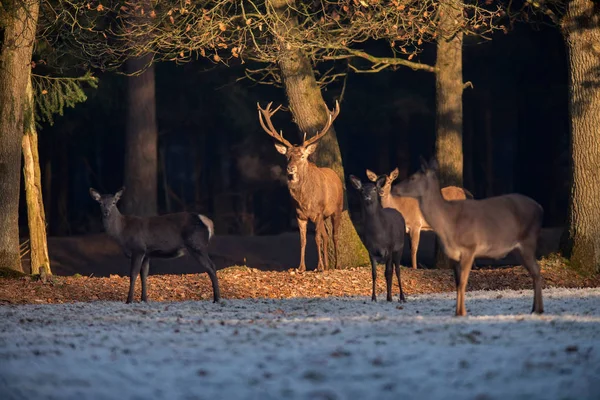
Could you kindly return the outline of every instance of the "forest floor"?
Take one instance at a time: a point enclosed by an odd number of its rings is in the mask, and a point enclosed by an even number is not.
[[[419,273],[407,277],[408,302],[371,302],[368,296],[276,299],[225,299],[217,305],[209,301],[154,302],[125,305],[122,301],[97,301],[89,303],[0,305],[0,399],[21,399],[288,399],[472,399],[476,400],[513,399],[599,399],[600,391],[600,288],[572,289],[549,288],[544,291],[545,315],[531,315],[532,290],[472,291],[467,293],[468,318],[454,318],[455,293],[415,295],[416,287],[408,285]],[[251,280],[254,272],[234,270],[222,275],[225,296],[255,293],[244,285],[226,283],[226,278]],[[328,295],[329,278],[342,275],[338,274],[276,275],[282,281],[321,283],[320,295]],[[108,290],[110,279],[82,278],[64,286],[83,287],[77,282],[88,282],[87,291],[99,284],[98,293],[122,300],[124,287]],[[151,288],[155,297],[174,291],[160,288],[155,279]],[[317,296],[320,291],[303,286],[296,295]],[[342,271],[363,281],[370,280],[358,271]],[[476,271],[475,285],[483,283],[481,271]]]
[[[221,295],[224,299],[264,298],[278,299],[299,297],[308,298],[339,296],[371,296],[371,268],[365,267],[327,271],[323,273],[307,272],[300,274],[294,270],[280,271],[265,271],[244,266],[232,266],[217,271],[220,283]],[[49,303],[59,303],[100,301],[124,301],[129,287],[129,277],[113,274],[106,277],[84,276],[77,274],[69,276],[53,276],[44,283],[35,277],[25,276],[18,278],[0,278],[0,304]],[[209,278],[205,273],[197,274],[165,274],[149,276],[149,300],[154,301],[212,300],[212,290]],[[522,266],[501,268],[478,268],[471,272],[467,290],[496,290],[511,289],[515,290],[532,289],[532,279]],[[453,275],[450,270],[421,269],[414,270],[402,267],[401,272],[403,290],[408,297],[418,294],[450,292],[455,290]],[[540,260],[545,288],[554,287],[576,288],[600,287],[600,276],[584,277],[567,268],[563,261],[554,255]],[[382,265],[378,269],[377,294],[385,294],[385,283]],[[140,281],[136,286],[136,300],[140,297]],[[394,295],[398,294],[397,284],[394,278]]]

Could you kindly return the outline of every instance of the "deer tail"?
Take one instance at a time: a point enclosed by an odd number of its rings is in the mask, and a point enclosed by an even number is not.
[[[214,234],[214,225],[213,221],[209,218],[201,214],[197,214],[200,220],[207,228],[209,233],[208,240],[210,240]]]

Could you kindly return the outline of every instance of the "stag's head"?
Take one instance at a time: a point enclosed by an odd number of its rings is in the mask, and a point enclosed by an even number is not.
[[[333,122],[340,112],[339,104],[336,100],[336,108],[328,113],[328,120],[323,128],[307,141],[305,132],[302,145],[293,145],[283,137],[283,133],[276,130],[272,123],[271,118],[281,107],[281,105],[274,110],[271,110],[272,102],[267,105],[264,110],[257,104],[259,112],[259,120],[262,127],[266,133],[276,140],[275,147],[278,152],[286,156],[287,160],[287,176],[289,184],[295,184],[299,182],[304,170],[309,165],[308,156],[316,150],[318,141],[328,132]]]
[[[401,182],[394,187],[394,193],[400,196],[412,197],[417,199],[423,197],[437,180],[437,172],[439,167],[437,162],[434,158],[428,163],[423,159],[421,159],[421,169],[412,175],[407,179]]]
[[[381,176],[376,179],[374,184],[369,182],[363,184],[361,180],[354,175],[350,175],[349,177],[352,184],[355,189],[359,191],[361,196],[361,200],[366,207],[378,204],[379,202],[379,194],[383,185],[385,184],[385,176]]]
[[[118,192],[113,195],[107,194],[102,195],[94,189],[90,187],[89,191],[92,198],[97,201],[100,205],[103,217],[107,218],[116,210],[116,206],[121,197],[123,192],[125,188],[123,186]]]
[[[381,187],[379,194],[380,196],[384,197],[389,195],[391,191],[392,184],[397,178],[399,174],[398,168],[396,168],[388,175],[383,174],[381,177],[385,177],[385,181]],[[379,176],[373,172],[368,169],[367,168],[366,172],[368,179],[373,182],[377,182]]]

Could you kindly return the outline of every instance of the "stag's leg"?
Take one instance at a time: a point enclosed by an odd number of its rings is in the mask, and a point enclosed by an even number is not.
[[[334,250],[335,264],[335,269],[340,269],[341,267],[339,263],[338,243],[342,211],[340,210],[332,215],[332,230]]]
[[[469,254],[462,254],[460,260],[460,280],[457,286],[457,291],[456,316],[466,316],[465,297],[466,286],[467,286],[469,276],[474,259],[474,255],[471,253]]]
[[[318,257],[318,261],[317,272],[324,272],[323,259],[323,231],[324,227],[323,222],[323,217],[318,217],[315,222],[316,231],[315,234],[315,238],[317,247]]]
[[[533,280],[534,292],[534,298],[532,310],[533,313],[541,314],[544,312],[542,296],[542,279],[539,266],[535,258],[535,247],[524,247],[521,244],[520,251],[524,267],[528,270]]]
[[[216,267],[205,251],[198,250],[191,246],[187,246],[189,252],[201,265],[206,271],[211,281],[213,292],[213,302],[216,303],[220,300],[220,291],[218,278],[216,272]]]
[[[394,265],[400,293],[399,302],[405,302],[406,300],[403,291],[401,283],[400,269],[401,251],[400,253],[399,251],[394,253],[393,258]]]
[[[370,253],[370,257],[372,268],[372,301],[377,301],[376,290],[377,269],[377,264],[375,259],[373,255],[371,254]]]
[[[298,272],[303,272],[306,270],[305,261],[306,233],[307,227],[307,221],[297,218],[300,236],[300,264],[298,268]]]
[[[392,300],[392,294],[393,272],[393,267],[392,260],[393,256],[394,255],[390,254],[387,259],[386,262],[385,273],[386,285],[387,295],[386,300],[389,302],[393,301]]]
[[[417,256],[420,239],[420,235],[421,229],[420,227],[414,227],[416,228],[411,228],[410,232],[411,248],[411,257],[412,267],[413,269],[417,269]]]
[[[134,294],[135,284],[137,277],[140,273],[141,268],[144,257],[144,254],[132,254],[131,258],[130,275],[130,286],[128,296],[126,302],[128,304],[133,302]]]
[[[142,295],[141,299],[143,302],[147,302],[147,279],[149,272],[149,266],[150,258],[147,256],[145,256],[142,263],[141,272]]]
[[[328,249],[329,238],[328,233],[326,227],[326,221],[324,218],[322,221],[321,236],[322,234],[322,244],[323,262],[325,270],[330,268],[329,264]]]

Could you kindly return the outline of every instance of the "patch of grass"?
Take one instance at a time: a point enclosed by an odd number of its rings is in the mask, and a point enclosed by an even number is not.
[[[28,276],[24,273],[8,268],[0,268],[0,278],[16,279],[21,278],[25,276]]]

